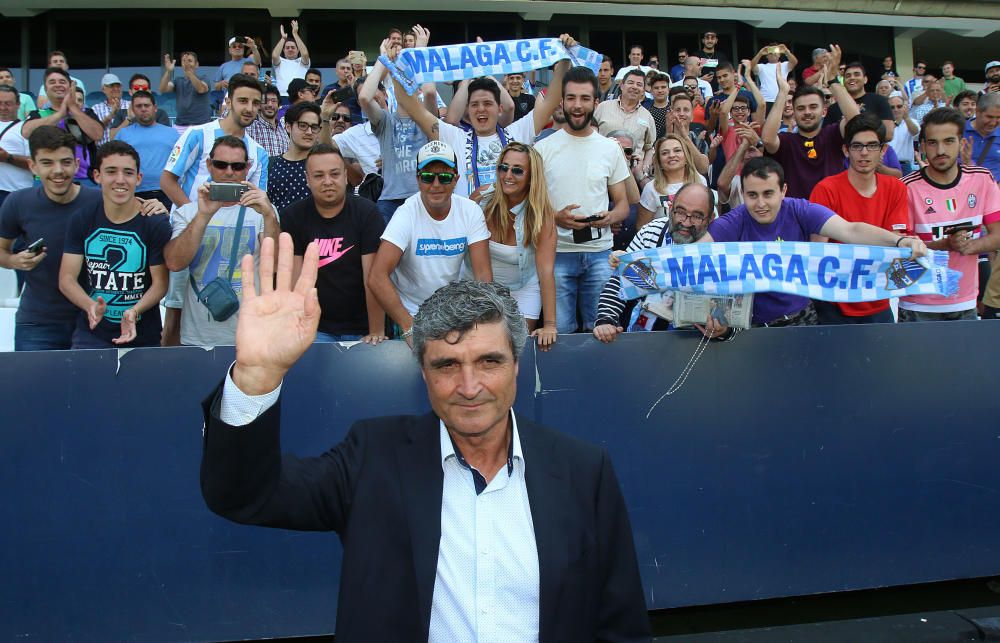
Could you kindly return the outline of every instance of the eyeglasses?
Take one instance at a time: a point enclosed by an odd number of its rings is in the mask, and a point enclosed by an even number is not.
[[[441,185],[448,185],[452,183],[456,176],[454,172],[440,172],[436,173],[432,172],[418,172],[418,176],[421,182],[429,185],[434,183],[436,177]]]
[[[686,219],[691,221],[692,223],[697,224],[703,223],[707,218],[706,214],[698,213],[688,213],[685,209],[675,206],[672,211],[672,216],[679,222],[683,221]]]
[[[629,157],[631,157],[634,153],[634,148],[630,147],[626,147],[622,148],[625,155]]]
[[[736,105],[731,108],[732,113],[733,112],[749,112],[749,107],[747,106],[740,105]]]
[[[499,163],[496,170],[500,173],[505,173],[509,172],[518,177],[525,175],[525,168],[518,166],[512,166],[506,163]]]
[[[242,171],[248,167],[248,162],[228,162],[212,159],[211,163],[214,168],[220,170],[226,170],[230,168],[237,172]]]
[[[140,85],[136,84],[138,85],[132,85],[131,88],[134,91],[149,91],[150,87],[147,85]]]
[[[321,129],[321,125],[317,124],[310,124],[302,121],[298,121],[294,123],[296,127],[300,132],[307,132],[318,133]]]
[[[343,114],[335,113],[330,116],[329,121],[334,122],[343,121],[348,122],[352,119],[350,114]]]
[[[871,142],[869,143],[852,143],[849,145],[849,149],[854,152],[859,152],[863,150],[866,150],[870,152],[876,152],[882,149],[882,143],[876,142]]]

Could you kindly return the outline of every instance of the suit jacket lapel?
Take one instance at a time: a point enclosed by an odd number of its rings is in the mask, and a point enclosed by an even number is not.
[[[443,488],[443,478],[439,434],[439,419],[432,412],[416,419],[408,433],[409,441],[397,447],[397,457],[413,552],[413,561],[418,594],[417,599],[424,631],[421,638],[427,640],[429,629],[431,608],[441,534],[441,508]]]
[[[525,482],[528,494],[539,561],[539,640],[554,640],[559,638],[559,633],[555,631],[556,607],[567,562],[565,543],[559,537],[560,525],[568,524],[563,518],[566,508],[564,486],[568,481],[561,468],[550,437],[545,430],[530,422],[519,419],[518,426],[521,445],[525,458]]]

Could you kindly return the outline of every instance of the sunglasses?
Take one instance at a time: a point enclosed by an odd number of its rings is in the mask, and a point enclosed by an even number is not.
[[[334,122],[343,121],[348,123],[351,119],[351,114],[340,114],[336,113],[329,116],[329,121]]]
[[[505,173],[509,172],[518,177],[525,175],[525,168],[518,166],[512,166],[506,163],[500,163],[497,167],[498,173]]]
[[[309,131],[315,134],[321,131],[321,125],[317,124],[310,124],[302,121],[298,121],[294,123],[296,127],[300,132],[305,132]]]
[[[428,185],[434,183],[436,177],[441,185],[449,185],[454,181],[456,174],[452,172],[440,172],[436,173],[432,172],[418,172],[418,176],[421,182]]]
[[[228,162],[212,159],[211,163],[214,168],[220,170],[225,170],[231,168],[236,172],[242,171],[248,167],[248,162]]]
[[[131,88],[134,91],[149,91],[150,87],[147,85],[132,85]]]

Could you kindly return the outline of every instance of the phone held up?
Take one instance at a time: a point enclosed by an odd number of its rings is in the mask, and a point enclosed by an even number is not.
[[[241,183],[216,183],[214,182],[209,185],[209,197],[212,201],[225,202],[237,202],[248,189],[247,186]]]
[[[34,255],[40,254],[44,248],[44,238],[40,238],[29,245],[26,250]]]

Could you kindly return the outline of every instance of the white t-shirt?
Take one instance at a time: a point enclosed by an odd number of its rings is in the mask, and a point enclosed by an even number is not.
[[[652,212],[654,219],[665,217],[669,215],[670,206],[672,203],[674,195],[679,191],[684,184],[683,182],[673,183],[667,184],[667,190],[666,194],[660,193],[655,186],[655,181],[651,181],[643,188],[640,199],[640,205],[644,208]],[[698,177],[702,185],[707,185],[706,179],[699,174]]]
[[[21,134],[22,123],[18,123],[11,126],[11,121],[0,122],[0,132],[6,131],[0,139],[0,148],[13,155],[30,157],[30,152],[27,140]],[[9,163],[0,163],[0,190],[11,192],[33,186],[33,173]]]
[[[191,275],[200,289],[217,277],[227,277],[234,233],[240,206],[234,205],[221,208],[213,215],[206,228],[200,245],[189,267]],[[185,345],[203,346],[234,345],[239,312],[223,322],[214,321],[204,304],[199,301],[186,275],[184,279],[185,289],[181,322],[181,342]],[[259,237],[263,232],[264,227],[263,215],[247,207],[241,232],[237,262],[246,254],[253,254],[255,265],[255,284],[260,284],[257,276],[259,265]],[[174,208],[171,213],[172,238],[177,238],[196,217],[198,208],[197,202],[192,202],[178,208]],[[242,299],[241,269],[238,263],[234,270],[231,282],[234,291]]]
[[[765,102],[774,102],[778,93],[778,87],[776,77],[776,71],[779,64],[781,67],[781,75],[787,79],[789,63],[786,61],[778,63],[759,63],[757,66],[758,70],[759,88]]]
[[[476,189],[475,182],[472,177],[473,169],[469,153],[468,137],[465,130],[439,119],[439,139],[447,143],[455,150],[458,161],[458,183],[455,191],[456,195],[468,196]],[[489,136],[478,136],[477,146],[478,150],[476,162],[481,187],[495,182],[496,164],[503,147],[500,137],[495,133]],[[508,138],[507,142],[515,141],[530,144],[534,139],[536,133],[534,123],[534,110],[521,117],[505,129]]]
[[[374,134],[370,122],[351,126],[342,133],[332,136],[346,158],[354,158],[360,163],[362,170],[366,175],[379,172],[375,162],[381,156],[381,152],[378,137]]]
[[[463,260],[471,244],[487,241],[490,237],[482,211],[478,205],[464,197],[453,195],[451,209],[447,217],[440,221],[433,219],[425,208],[419,192],[408,198],[396,211],[386,227],[381,239],[390,242],[404,252],[399,263],[390,277],[405,308],[413,315],[424,301],[439,288],[460,278]]]
[[[893,138],[890,142],[890,145],[896,154],[899,161],[914,162],[914,142],[915,136],[910,133],[905,122],[902,121],[895,126]]]
[[[561,129],[536,144],[535,149],[543,159],[548,192],[551,204],[557,211],[571,204],[577,204],[581,207],[574,212],[581,218],[609,210],[609,187],[627,179],[630,173],[618,142],[607,138],[594,131],[587,137],[574,136]],[[612,235],[609,227],[599,228],[600,237],[587,242],[578,244],[574,242],[572,230],[557,226],[557,252],[594,252],[608,250],[612,245]]]
[[[623,67],[618,71],[614,79],[614,81],[619,83],[623,80],[626,73],[630,70],[635,69],[639,69],[645,77],[652,69],[651,67],[640,65],[639,66],[629,65],[630,66]]]
[[[288,85],[291,80],[298,78],[304,79],[309,66],[302,62],[302,56],[291,60],[279,56],[279,64],[273,67],[275,75],[275,86],[282,96],[286,96]]]

